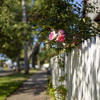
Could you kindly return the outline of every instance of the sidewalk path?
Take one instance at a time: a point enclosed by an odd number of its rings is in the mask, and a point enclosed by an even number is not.
[[[48,79],[47,76],[47,72],[45,71],[39,71],[37,72],[30,77],[27,81],[23,83],[23,86],[18,89],[13,93],[11,93],[13,94],[6,99],[7,100],[50,100],[46,94],[44,93],[46,93],[47,85],[48,84],[46,84]]]
[[[13,71],[0,71],[0,76],[4,76],[9,75],[17,72]]]

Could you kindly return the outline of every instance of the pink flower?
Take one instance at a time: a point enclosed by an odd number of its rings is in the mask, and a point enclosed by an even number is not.
[[[61,44],[64,40],[64,36],[66,35],[62,34],[65,32],[61,29],[58,31],[58,35],[56,41],[59,41]]]
[[[54,31],[52,31],[51,34],[56,34],[56,32]]]
[[[61,44],[64,40],[64,36],[63,35],[59,35],[56,40],[57,42],[58,40]]]
[[[63,33],[65,32],[61,29],[59,29],[58,33],[64,34]]]
[[[51,41],[58,35],[54,32],[56,31],[52,31],[51,34],[50,33],[48,39]]]
[[[61,35],[65,36],[63,33],[65,32],[61,29],[58,31],[58,36]]]
[[[51,42],[55,37],[57,39],[54,41],[59,41],[61,44],[64,40],[64,36],[66,35],[63,34],[64,32],[61,28],[56,35],[55,31],[52,31],[51,34],[50,33],[48,38]]]

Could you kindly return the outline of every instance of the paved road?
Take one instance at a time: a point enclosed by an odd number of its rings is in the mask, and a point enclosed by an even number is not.
[[[18,89],[10,96],[5,100],[50,100],[49,97],[44,93],[46,93],[47,85],[48,84],[46,84],[48,79],[47,76],[47,72],[45,71],[39,71],[37,72],[33,75],[25,82],[24,81],[23,86]]]
[[[0,71],[0,76],[4,76],[9,75],[15,73],[14,71]]]

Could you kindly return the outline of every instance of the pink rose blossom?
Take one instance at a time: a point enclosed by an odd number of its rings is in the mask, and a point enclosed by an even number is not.
[[[56,34],[56,32],[54,31],[52,31],[51,34]]]
[[[51,42],[52,40],[52,34],[49,34],[49,37],[48,37]]]
[[[65,32],[61,29],[60,28],[58,32],[62,34]]]
[[[61,29],[58,31],[58,36],[62,35],[65,36],[63,33],[65,32]]]
[[[61,29],[58,31],[58,35],[56,41],[59,41],[61,44],[64,40],[64,36],[66,35],[62,34],[65,32]]]
[[[52,31],[50,35],[49,33],[49,37],[48,37],[51,42],[55,37],[57,39],[54,41],[59,41],[61,44],[64,40],[64,36],[66,35],[63,34],[64,32],[61,28],[56,35],[55,31]]]
[[[63,35],[59,35],[56,40],[57,42],[58,40],[61,44],[64,40],[64,36]]]
[[[54,32],[56,31],[52,31],[51,34],[50,33],[48,39],[51,41],[58,35]]]

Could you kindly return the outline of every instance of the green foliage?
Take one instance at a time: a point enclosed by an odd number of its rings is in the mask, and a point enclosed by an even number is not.
[[[21,53],[20,52],[23,46],[23,41],[25,40],[29,40],[30,36],[31,38],[30,30],[31,32],[31,27],[30,25],[26,25],[26,24],[22,22],[22,8],[21,1],[19,0],[4,0],[1,2],[0,0],[0,53],[4,53],[5,54],[9,57],[12,58],[16,58],[17,55]],[[27,33],[28,34],[24,34],[23,31],[26,31]]]
[[[65,100],[65,98],[67,91],[66,87],[63,85],[61,85],[55,88],[52,86],[51,80],[49,80],[48,87],[46,93],[46,94],[50,96],[51,100],[56,100],[56,99],[55,95],[57,95],[55,94],[60,95],[56,97],[62,100]]]
[[[41,28],[40,35],[39,39],[42,41],[46,41],[48,37],[48,36],[52,30],[58,31],[56,30],[61,29],[63,29],[65,33],[63,34],[66,34],[64,43],[66,44],[64,45],[60,44],[62,43],[57,43],[56,41],[52,41],[48,42],[50,45],[51,48],[53,45],[57,45],[56,51],[61,51],[59,50],[65,49],[65,51],[69,51],[73,48],[77,47],[80,44],[85,40],[91,37],[91,36],[96,34],[95,30],[94,32],[94,27],[92,23],[90,18],[88,17],[82,18],[82,10],[81,5],[77,3],[75,4],[72,3],[64,0],[46,0],[41,3],[40,3],[38,8],[37,9],[34,5],[33,8],[33,10],[30,15],[29,18],[31,19],[31,23],[33,23],[34,27],[36,27]],[[87,4],[86,12],[89,13],[94,11],[95,9],[91,4]],[[39,2],[38,0],[35,1]]]
[[[54,56],[55,54],[56,56],[56,52],[52,49],[47,48],[49,49],[44,49],[43,51],[39,53],[40,59],[41,64],[45,63],[49,63],[50,58]]]
[[[48,87],[46,91],[46,94],[50,96],[51,100],[56,100],[55,93],[53,92],[55,92],[53,87],[52,86],[51,80],[49,80],[48,85]]]
[[[64,82],[62,81],[66,80],[66,78],[67,74],[62,75],[64,76],[59,77],[59,82]]]
[[[59,68],[62,68],[60,69],[64,70],[64,63],[65,65],[64,58],[65,60],[64,56],[66,55],[62,56],[61,54],[57,56]]]
[[[65,100],[65,98],[67,91],[65,86],[63,85],[57,87],[53,90],[57,91],[58,96],[59,94],[58,98],[62,100]]]

